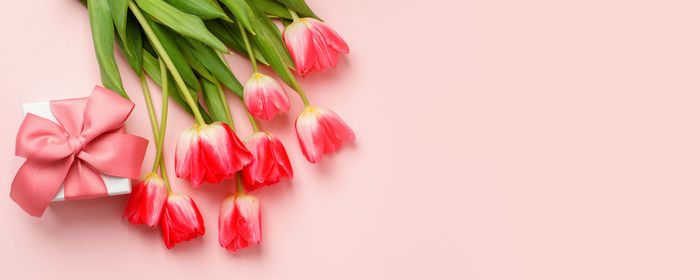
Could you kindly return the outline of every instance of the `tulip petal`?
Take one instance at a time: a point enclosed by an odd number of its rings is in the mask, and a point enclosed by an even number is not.
[[[330,46],[337,51],[341,53],[348,54],[349,52],[349,48],[347,44],[340,36],[337,32],[324,23],[310,17],[309,21],[314,29],[323,37],[325,42]]]
[[[292,57],[298,74],[305,75],[313,66],[318,57],[318,54],[314,48],[313,41],[313,36],[306,23],[301,20],[296,20],[285,28],[283,35],[284,42]]]
[[[354,133],[337,114],[328,109],[320,107],[309,107],[300,114],[296,121],[296,126],[297,136],[303,153],[307,159],[312,163],[319,162],[322,158],[324,153],[331,153],[340,148],[343,141],[354,141],[355,137]]]
[[[201,214],[198,209],[193,200],[188,196],[180,194],[171,194],[168,196],[167,201],[161,222],[161,227],[163,234],[165,246],[169,249],[176,244],[184,241],[188,241],[199,236],[204,235],[205,231]]]

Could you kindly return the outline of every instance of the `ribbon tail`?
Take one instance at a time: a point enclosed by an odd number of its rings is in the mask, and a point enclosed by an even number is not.
[[[12,182],[10,196],[15,202],[29,214],[36,217],[41,217],[48,205],[60,188],[74,160],[73,155],[66,158],[46,163],[41,161],[30,158],[23,164]]]

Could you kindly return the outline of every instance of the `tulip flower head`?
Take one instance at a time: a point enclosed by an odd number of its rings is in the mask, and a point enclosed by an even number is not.
[[[283,30],[283,36],[284,41],[293,59],[297,73],[304,76],[313,71],[323,71],[335,67],[340,53],[349,54],[349,48],[347,44],[336,32],[323,22],[312,18],[301,18],[295,20]]]
[[[320,107],[307,107],[297,118],[295,123],[297,136],[301,147],[302,152],[309,162],[314,163],[321,161],[323,157],[324,153],[331,153],[338,149],[342,146],[342,141],[355,141],[355,135],[351,128],[334,112],[326,108]]]
[[[257,118],[265,120],[270,120],[279,112],[287,112],[290,107],[289,99],[283,87],[272,77],[258,73],[254,73],[253,75],[246,83],[243,90],[244,100],[245,105],[251,115]]]
[[[204,235],[205,231],[203,223],[203,219],[194,201],[188,195],[170,193],[167,198],[167,203],[161,221],[161,227],[165,245],[169,250],[176,244],[184,241],[188,241],[199,236]]]
[[[145,178],[132,188],[123,217],[133,224],[144,224],[150,227],[155,228],[160,220],[168,195],[168,190],[163,179],[158,174],[147,174]]]
[[[250,194],[239,194],[228,196],[224,201],[220,210],[219,225],[219,241],[221,246],[234,253],[240,249],[249,247],[253,245],[261,243],[261,216],[259,200]]]
[[[252,156],[241,141],[233,132],[227,124],[219,122],[206,125],[196,125],[186,130],[181,134],[176,148],[175,161],[176,176],[182,178],[187,178],[196,189],[203,182],[218,183],[225,179],[234,177],[235,173],[240,170],[252,160]]]
[[[242,176],[243,184],[247,191],[253,191],[262,187],[278,183],[283,178],[293,178],[293,173],[292,168],[286,151],[281,141],[276,137],[268,133],[262,132],[256,132],[244,141],[247,148],[253,155],[253,161],[242,170]]]

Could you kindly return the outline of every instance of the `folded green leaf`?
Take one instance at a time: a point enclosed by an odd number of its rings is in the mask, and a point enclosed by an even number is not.
[[[137,74],[137,75],[142,76],[142,55],[143,49],[141,28],[137,21],[133,16],[128,16],[126,24],[125,37],[127,54],[125,55],[128,62]]]
[[[249,56],[248,55],[238,29],[236,28],[234,33],[228,26],[231,23],[225,23],[221,21],[206,21],[205,24],[209,30],[230,48],[246,57]],[[258,48],[254,48],[254,53],[256,60],[265,65],[269,65],[269,64],[264,57]]]
[[[308,17],[312,17],[317,19],[321,19],[319,17],[315,15],[305,2],[304,0],[274,0],[288,7],[298,13],[299,15]],[[255,0],[253,1],[257,1],[259,0]]]
[[[121,39],[124,41],[126,40],[126,26],[128,6],[128,0],[110,0],[111,8],[111,13],[114,23],[114,24]]]
[[[280,31],[273,21],[269,18],[256,7],[251,7],[254,14],[253,20],[254,29],[258,32],[263,34],[252,36],[258,40],[267,40],[279,55],[282,60],[287,67],[294,69],[294,64],[290,54],[289,53],[283,40]],[[252,2],[256,0],[248,0]]]
[[[218,83],[218,81],[206,68],[200,61],[195,58],[193,47],[191,45],[187,40],[183,38],[179,38],[176,42],[187,62],[190,66],[199,76],[212,82]]]
[[[216,84],[204,79],[201,80],[202,84],[204,100],[213,120],[228,123],[228,118],[223,104],[219,94],[218,87]]]
[[[190,45],[193,49],[192,53],[196,59],[210,71],[219,81],[236,94],[242,95],[242,86],[233,74],[228,66],[222,60],[214,50],[196,41],[189,40]]]
[[[228,51],[225,45],[210,32],[208,31],[203,22],[199,17],[183,12],[161,0],[136,0],[139,7],[144,11],[164,25],[187,37],[195,39],[209,45],[218,50],[227,53]]]
[[[253,20],[254,14],[249,4],[246,0],[220,0],[233,14],[235,16],[236,20],[240,21],[243,26],[250,32],[254,34],[256,33],[252,25],[251,21]]]
[[[154,57],[147,51],[143,51],[143,67],[145,71],[151,78],[155,82],[160,86],[162,86],[160,67],[158,60]],[[181,92],[174,86],[168,86],[168,92],[169,96],[173,98],[177,103],[191,115],[194,115],[191,109],[184,99]],[[198,103],[199,110],[205,122],[210,123],[212,122],[212,118],[202,106]],[[174,79],[171,74],[168,74],[168,84],[175,84]],[[193,89],[189,88],[190,94],[196,97],[196,93]]]
[[[118,93],[128,99],[122,84],[120,75],[114,54],[114,28],[109,0],[88,0],[88,10],[94,45],[96,55],[100,69],[102,82],[104,86]]]
[[[257,35],[252,36],[256,45],[259,46],[261,51],[273,69],[282,80],[296,90],[298,90],[296,80],[288,68],[293,68],[293,62],[282,40],[280,32],[276,25],[260,11],[256,8],[254,8],[255,16],[255,20],[253,21],[255,30],[258,31]]]
[[[182,37],[176,34],[151,20],[148,20],[149,24],[160,42],[183,79],[187,85],[195,89],[195,91],[199,91],[200,87],[197,79],[193,72],[177,45],[175,37]]]
[[[259,10],[268,15],[274,16],[276,17],[288,19],[292,19],[291,15],[285,6],[274,0],[256,0],[252,2]]]
[[[198,16],[202,19],[207,20],[219,18],[228,18],[224,11],[207,0],[164,0],[168,3],[184,12]]]

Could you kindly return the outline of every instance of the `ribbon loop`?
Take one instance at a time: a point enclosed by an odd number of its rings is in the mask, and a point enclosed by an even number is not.
[[[27,114],[17,135],[16,154],[27,159],[18,172],[12,184],[10,196],[19,205],[32,216],[40,217],[63,184],[67,199],[96,197],[107,195],[107,190],[100,174],[132,178],[137,178],[147,146],[147,139],[123,133],[121,128],[133,109],[134,104],[108,89],[96,86],[89,98],[53,101],[49,104],[59,124],[32,114]]]

